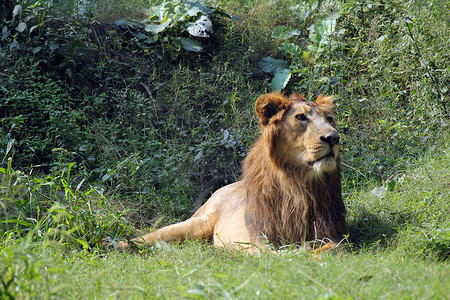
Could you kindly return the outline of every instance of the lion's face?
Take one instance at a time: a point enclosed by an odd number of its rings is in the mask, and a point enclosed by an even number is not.
[[[313,170],[318,174],[325,172],[333,172],[336,168],[336,161],[339,151],[339,141],[340,137],[335,127],[336,125],[333,113],[330,110],[320,106],[313,102],[307,101],[295,101],[286,113],[281,121],[280,141],[283,146],[282,147],[292,164],[296,162],[303,164],[304,166]]]
[[[308,170],[314,174],[319,175],[335,171],[337,167],[337,160],[339,152],[339,141],[340,137],[335,127],[336,125],[333,113],[333,97],[319,97],[316,102],[306,101],[296,95],[288,99],[277,93],[260,96],[256,104],[256,110],[261,122],[263,134],[266,138],[269,148],[269,154],[273,162],[280,167],[286,167],[291,166]]]

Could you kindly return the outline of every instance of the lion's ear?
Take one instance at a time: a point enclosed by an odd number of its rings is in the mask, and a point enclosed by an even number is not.
[[[255,105],[255,109],[256,113],[259,118],[261,123],[263,126],[268,125],[272,121],[278,120],[282,118],[285,112],[293,103],[283,96],[283,94],[277,92],[273,92],[273,93],[262,95],[258,98]]]
[[[303,101],[305,100],[303,95],[302,94],[294,93],[289,96],[289,100],[296,101]]]
[[[334,101],[334,96],[328,96],[324,97],[321,93],[317,98],[316,103],[319,105],[328,109],[332,111],[334,111],[335,106]]]

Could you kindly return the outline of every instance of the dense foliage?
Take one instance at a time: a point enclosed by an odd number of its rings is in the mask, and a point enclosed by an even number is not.
[[[406,235],[414,236],[422,256],[438,260],[448,260],[450,241],[444,200],[447,194],[448,173],[442,173],[442,186],[432,188],[422,187],[419,195],[400,190],[407,167],[428,154],[445,157],[440,161],[448,168],[448,135],[450,75],[448,1],[210,1],[152,1],[151,9],[143,14],[148,2],[136,0],[132,5],[123,1],[83,1],[7,0],[0,3],[0,221],[0,241],[5,247],[21,241],[29,247],[31,242],[40,241],[45,246],[58,241],[79,249],[102,250],[102,243],[135,234],[133,225],[145,228],[165,224],[189,215],[194,201],[202,191],[239,178],[241,162],[259,130],[252,108],[256,97],[273,89],[302,93],[310,100],[320,93],[336,95],[339,129],[341,133],[345,196],[350,208],[350,239],[358,249],[399,244],[407,255],[419,255],[409,243],[403,243]],[[16,277],[4,276],[0,295],[12,297],[8,286]],[[365,203],[355,204],[361,195],[354,190],[372,190]],[[408,205],[400,204],[407,197]]]

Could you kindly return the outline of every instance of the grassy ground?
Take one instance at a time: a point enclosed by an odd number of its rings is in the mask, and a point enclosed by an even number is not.
[[[390,251],[367,252],[356,255],[347,254],[324,258],[320,261],[314,261],[309,257],[302,255],[286,255],[274,257],[251,258],[239,253],[217,250],[205,245],[188,244],[180,248],[167,249],[157,254],[142,256],[115,254],[105,257],[77,254],[68,256],[44,254],[37,269],[41,278],[23,283],[21,292],[16,295],[27,297],[36,293],[37,298],[49,298],[53,296],[61,298],[79,299],[110,298],[116,299],[181,298],[205,298],[246,299],[261,298],[277,299],[281,298],[326,299],[444,299],[448,297],[450,281],[448,277],[449,265],[402,256]]]

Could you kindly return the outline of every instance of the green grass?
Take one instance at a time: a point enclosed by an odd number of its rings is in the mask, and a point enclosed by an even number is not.
[[[189,243],[181,247],[166,249],[156,254],[142,256],[136,255],[112,254],[105,257],[75,253],[75,255],[47,254],[40,259],[35,271],[41,276],[29,281],[24,278],[16,279],[23,282],[23,288],[27,287],[37,294],[38,298],[56,296],[73,299],[88,298],[138,299],[159,298],[169,299],[186,297],[190,298],[216,298],[237,299],[262,298],[348,299],[445,299],[450,291],[448,274],[450,265],[409,258],[390,252],[366,253],[355,255],[348,254],[326,257],[319,261],[314,261],[304,255],[265,256],[260,258],[254,258],[238,253],[214,249],[209,246]],[[33,293],[21,292],[16,295],[26,297]]]
[[[365,191],[361,193],[357,192],[347,198],[347,206],[350,212],[349,220],[352,239],[355,245],[370,248],[387,247],[395,250],[402,254],[407,253],[412,256],[423,257],[438,260],[447,260],[450,253],[449,243],[450,239],[450,220],[448,213],[450,206],[448,202],[449,196],[449,173],[447,169],[450,164],[448,147],[442,155],[431,154],[419,163],[411,163],[411,169],[406,172],[393,177],[381,187],[373,187],[369,192]]]

